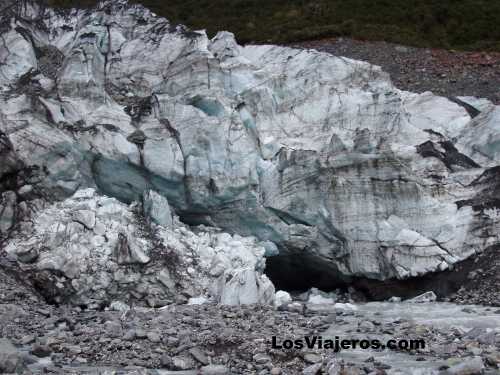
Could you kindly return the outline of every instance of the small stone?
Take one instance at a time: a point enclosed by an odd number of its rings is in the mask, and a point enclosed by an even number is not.
[[[302,373],[304,375],[315,375],[319,373],[321,369],[322,365],[321,363],[317,363],[317,364],[312,365],[305,368]]]
[[[282,370],[281,368],[277,368],[275,367],[271,369],[270,374],[271,375],[280,375],[282,374]]]
[[[31,335],[26,335],[21,338],[20,343],[22,345],[26,345],[31,344],[36,341],[34,340],[36,339],[35,336]]]
[[[173,364],[172,358],[169,355],[165,354],[161,356],[160,360],[160,364],[162,368],[171,368]]]
[[[286,310],[290,312],[296,312],[294,313],[304,314],[304,309],[305,309],[303,304],[299,302],[293,302],[287,305],[286,306]]]
[[[127,341],[131,341],[135,339],[136,337],[136,331],[132,329],[126,331],[123,337],[123,339]]]
[[[130,310],[130,306],[123,302],[119,301],[113,301],[110,305],[110,310],[122,312],[125,312]]]
[[[25,368],[25,366],[21,352],[16,349],[9,340],[4,338],[0,338],[0,373],[21,373]]]
[[[196,367],[194,361],[189,357],[182,355],[178,356],[176,356],[172,358],[173,369],[178,370],[190,370]]]
[[[146,339],[147,337],[147,332],[145,330],[141,329],[136,329],[135,332],[135,337],[139,339]]]
[[[50,348],[47,346],[36,343],[35,345],[34,343],[30,352],[32,354],[40,358],[42,358],[50,356],[51,352],[52,352]]]
[[[110,337],[114,338],[121,337],[122,335],[122,329],[121,324],[115,321],[108,321],[106,322],[105,323],[105,328],[106,332]]]
[[[484,369],[484,365],[482,359],[479,357],[475,357],[471,359],[467,359],[463,362],[453,366],[447,369],[446,374],[449,375],[472,375],[481,374]]]
[[[253,360],[258,364],[263,364],[271,362],[271,358],[268,356],[262,353],[258,353],[253,356]]]
[[[230,373],[228,368],[222,365],[209,365],[201,368],[201,374],[204,375],[229,375]]]
[[[487,364],[491,365],[489,366],[500,368],[500,353],[498,352],[494,352],[486,356],[485,361],[486,359]]]
[[[204,365],[208,365],[209,362],[207,357],[206,356],[199,348],[195,347],[189,350],[189,353],[200,363]]]
[[[358,326],[360,331],[363,332],[371,332],[375,330],[375,326],[372,322],[368,321],[365,320],[365,321],[360,322]]]
[[[147,339],[152,342],[154,343],[158,343],[161,342],[161,337],[158,333],[154,332],[148,332],[147,335]]]
[[[304,361],[311,364],[315,364],[322,361],[322,360],[321,356],[314,353],[306,353],[304,356]]]

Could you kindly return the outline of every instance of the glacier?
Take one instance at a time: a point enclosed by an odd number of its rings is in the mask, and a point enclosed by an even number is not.
[[[59,269],[71,281],[78,271],[57,262],[81,259],[98,268],[105,267],[89,261],[74,240],[103,241],[94,237],[96,199],[112,199],[124,221],[135,203],[165,198],[166,206],[147,211],[154,224],[167,229],[176,215],[178,226],[216,228],[252,242],[276,261],[295,259],[296,271],[313,264],[334,284],[361,278],[377,280],[406,279],[450,269],[453,265],[499,244],[500,107],[488,101],[463,96],[457,102],[428,92],[419,94],[398,90],[379,66],[315,51],[268,45],[239,46],[231,32],[220,32],[210,40],[206,33],[177,26],[141,6],[119,1],[103,1],[92,12],[84,10],[53,10],[29,1],[16,2],[0,16],[0,233],[8,254],[32,262],[33,269]],[[270,281],[252,265],[226,286],[233,291],[212,293],[217,299],[237,304],[241,287],[257,283],[258,288],[249,292],[251,301],[269,300]],[[91,208],[69,223],[64,209],[78,192],[92,190]],[[67,245],[49,242],[48,258],[32,253],[28,232],[42,244],[64,222]],[[119,228],[110,224],[106,255],[119,244]],[[197,293],[216,281],[193,282]],[[84,286],[77,287],[80,298],[94,300]],[[140,248],[149,249],[148,239],[137,236],[145,242]],[[165,292],[158,293],[162,299],[171,297]],[[133,224],[122,222],[123,231]],[[152,255],[134,255],[144,260]],[[105,286],[100,293],[112,293]]]

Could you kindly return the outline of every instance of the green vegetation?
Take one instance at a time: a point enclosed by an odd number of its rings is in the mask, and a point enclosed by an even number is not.
[[[382,40],[409,45],[455,49],[482,50],[493,50],[500,51],[500,0],[141,0],[133,0],[146,6],[175,23],[182,23],[197,29],[205,28],[211,36],[218,30],[228,30],[235,33],[239,42],[259,42],[285,43],[329,37],[346,36],[368,40]],[[50,4],[68,6],[95,3],[95,0],[74,1],[68,0],[47,0]]]

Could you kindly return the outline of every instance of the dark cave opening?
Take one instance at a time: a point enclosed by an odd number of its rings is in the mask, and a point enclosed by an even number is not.
[[[317,257],[306,254],[295,254],[291,255],[282,255],[266,258],[266,274],[274,284],[277,290],[283,290],[291,292],[300,292],[308,290],[313,287],[326,291],[332,291],[338,288],[346,288],[350,283],[350,278],[342,277],[339,271],[327,265]]]
[[[475,259],[471,258],[456,264],[452,269],[428,274],[424,276],[401,280],[397,279],[379,280],[367,278],[342,276],[339,271],[325,265],[325,261],[313,256],[305,254],[292,254],[288,255],[281,255],[267,258],[265,273],[275,286],[276,290],[284,290],[290,292],[302,292],[314,287],[326,292],[338,289],[345,291],[351,286],[368,301],[383,301],[395,296],[405,299],[411,298],[428,291],[434,291],[440,300],[451,295],[467,282],[467,276],[475,267]]]

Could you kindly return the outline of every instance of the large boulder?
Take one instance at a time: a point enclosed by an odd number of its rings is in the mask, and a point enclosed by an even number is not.
[[[142,199],[144,192],[154,191],[145,202],[151,222],[170,225],[165,203],[154,199],[154,194],[162,195],[184,223],[224,228],[226,232],[255,237],[272,245],[268,254],[278,254],[276,261],[296,258],[290,278],[304,268],[319,270],[333,283],[356,277],[379,279],[408,278],[443,270],[499,242],[498,140],[500,136],[499,106],[466,98],[456,103],[428,92],[417,94],[398,90],[379,66],[314,51],[267,45],[238,46],[232,34],[223,31],[210,40],[205,33],[177,27],[141,6],[121,1],[105,1],[92,11],[59,12],[27,3],[16,17],[8,12],[2,15],[4,45],[0,43],[0,54],[7,62],[0,79],[0,130],[7,135],[18,160],[41,171],[36,187],[54,199],[62,199],[85,187],[93,187],[128,204]],[[57,56],[50,78],[40,76],[41,60],[48,58],[31,53],[35,50]],[[478,107],[473,120],[463,105],[465,100]],[[88,230],[77,220],[67,231]],[[23,56],[14,56],[8,49],[19,51]]]
[[[0,338],[0,373],[10,374],[14,373],[19,374],[25,373],[26,368],[23,357],[22,353],[16,349],[9,339],[5,338]]]

